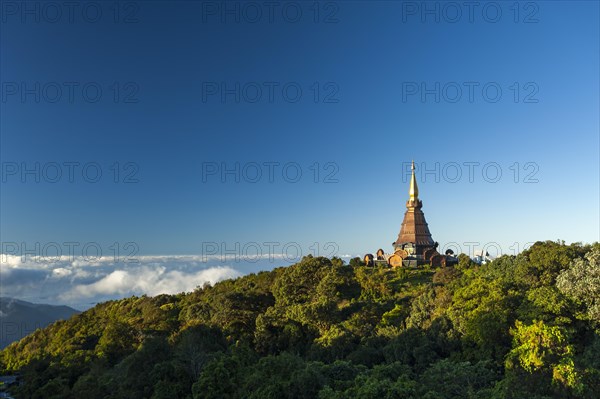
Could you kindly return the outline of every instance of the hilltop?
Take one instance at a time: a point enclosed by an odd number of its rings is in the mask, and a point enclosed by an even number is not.
[[[16,398],[153,398],[447,398],[593,398],[600,389],[600,244],[588,245],[540,242],[517,256],[504,256],[479,267],[462,254],[458,265],[446,267],[388,268],[344,265],[340,258],[306,257],[294,265],[205,286],[187,294],[134,297],[100,304],[91,309],[35,332],[1,351],[0,362],[5,372],[21,372],[24,384],[13,393]]]

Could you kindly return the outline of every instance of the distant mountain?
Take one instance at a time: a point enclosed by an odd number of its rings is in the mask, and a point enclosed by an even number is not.
[[[0,297],[0,349],[5,347],[12,342],[17,341],[39,328],[43,328],[55,321],[62,319],[67,319],[80,312],[67,306],[56,306],[44,304],[36,304],[11,298]]]

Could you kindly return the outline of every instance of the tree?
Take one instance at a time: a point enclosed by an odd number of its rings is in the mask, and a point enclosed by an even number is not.
[[[332,265],[337,267],[342,266],[344,266],[344,260],[338,257],[335,256],[331,258]]]
[[[135,348],[136,341],[135,330],[127,323],[119,321],[111,321],[106,327],[98,343],[96,350],[99,357],[105,357],[111,364],[115,364],[117,360],[132,352]]]
[[[364,262],[358,257],[353,257],[349,262],[349,266],[353,267],[354,268],[365,265],[364,264]]]
[[[472,364],[469,362],[454,362],[448,359],[444,359],[435,363],[425,371],[420,379],[420,389],[421,397],[426,397],[450,399],[455,398],[474,398],[476,394],[484,394],[488,395],[494,383],[499,377],[493,368],[491,362],[482,361]]]
[[[191,327],[183,331],[178,338],[176,349],[176,357],[181,363],[189,375],[192,381],[196,381],[204,365],[213,358],[217,353],[225,350],[226,344],[223,338],[220,330],[202,325]]]
[[[542,385],[546,379],[559,388],[563,388],[578,392],[583,390],[578,370],[574,367],[574,347],[568,341],[565,328],[556,326],[550,326],[541,321],[537,321],[530,325],[525,325],[517,320],[515,324],[515,329],[510,329],[513,336],[513,348],[507,356],[506,366],[508,370],[520,368],[537,378],[531,380],[539,384],[541,379]]]
[[[277,305],[282,306],[306,303],[311,301],[317,287],[332,265],[329,259],[322,257],[315,258],[311,256],[306,256],[298,263],[289,267],[284,269],[273,284],[273,292]]]
[[[462,253],[458,255],[458,262],[457,269],[460,270],[464,270],[477,266],[477,264],[471,260],[471,258],[467,255]]]
[[[587,314],[590,319],[600,324],[600,248],[595,248],[585,255],[585,259],[577,259],[571,263],[568,269],[562,271],[557,278],[556,285],[561,292],[576,301],[583,303],[587,310]]]
[[[532,281],[534,286],[549,285],[554,284],[556,278],[561,271],[569,266],[572,260],[582,256],[585,250],[579,245],[575,244],[568,246],[563,243],[548,241],[544,242],[537,242],[521,254],[529,260],[527,274],[534,278]]]

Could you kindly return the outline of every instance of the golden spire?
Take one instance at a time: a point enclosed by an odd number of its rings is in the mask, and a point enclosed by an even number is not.
[[[415,201],[415,203],[418,199],[418,188],[415,175],[415,166],[414,161],[413,159],[411,167],[412,173],[410,184],[409,194],[410,198],[408,199],[411,201]]]

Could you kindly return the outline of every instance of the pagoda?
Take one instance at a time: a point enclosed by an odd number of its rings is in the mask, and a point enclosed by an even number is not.
[[[419,192],[415,174],[415,165],[413,160],[411,167],[412,171],[409,190],[409,198],[406,204],[406,210],[397,239],[393,244],[394,250],[394,254],[388,258],[388,263],[392,266],[415,266],[427,263],[437,266],[444,264],[446,257],[441,255],[437,252],[438,243],[434,241],[431,234],[422,209],[422,201],[418,198]]]
[[[409,198],[405,205],[407,209],[397,238],[393,243],[394,252],[387,255],[381,247],[377,252],[376,257],[371,253],[364,255],[364,263],[368,266],[415,267],[428,264],[436,267],[456,264],[459,260],[449,248],[443,256],[437,251],[438,243],[434,241],[431,234],[422,209],[422,202],[419,198],[419,191],[415,174],[415,165],[413,160],[410,168],[412,172],[409,190]]]

